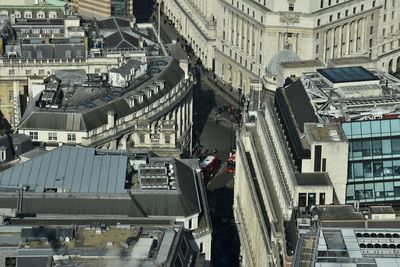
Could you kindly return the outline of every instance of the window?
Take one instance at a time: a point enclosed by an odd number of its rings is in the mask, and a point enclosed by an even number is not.
[[[341,15],[341,13],[337,13],[337,19],[340,19]]]
[[[348,12],[349,13],[347,9],[345,12],[345,16],[348,16]]]
[[[26,75],[31,75],[31,70],[26,70]]]
[[[164,136],[165,142],[166,144],[170,144],[171,142],[171,136],[170,135],[166,135]]]
[[[317,26],[319,26],[321,21],[320,20],[319,18],[317,21]]]
[[[291,11],[294,11],[294,4],[293,3],[289,3],[289,9],[287,10]]]
[[[44,74],[44,70],[40,69],[42,70],[39,70],[39,75],[43,75]]]
[[[29,132],[29,137],[30,135],[31,140],[38,140],[38,132]]]
[[[139,137],[139,142],[141,143],[145,143],[145,135],[144,134],[140,134]]]
[[[14,100],[14,92],[13,91],[9,91],[9,100],[12,101]]]
[[[67,138],[68,142],[75,142],[76,140],[76,134],[74,133],[67,133]]]
[[[57,133],[55,132],[49,132],[48,135],[48,140],[51,141],[57,141]]]
[[[305,193],[299,193],[298,204],[299,207],[306,207],[307,203],[307,194]]]
[[[333,18],[333,16],[331,14],[329,17],[329,21],[331,22]]]
[[[356,12],[356,7],[354,7],[353,10],[353,14],[357,13]]]
[[[16,70],[13,69],[9,70],[9,75],[15,75],[15,71]]]
[[[320,4],[320,8],[323,8],[324,4],[324,1],[323,3],[324,0],[321,0]]]
[[[373,1],[372,3],[372,7],[375,7],[376,3],[376,1]]]
[[[361,11],[365,10],[364,9],[364,5],[361,5]]]

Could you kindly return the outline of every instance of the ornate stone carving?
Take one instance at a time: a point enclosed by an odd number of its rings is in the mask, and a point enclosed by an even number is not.
[[[298,13],[290,12],[281,12],[280,15],[280,22],[285,24],[288,25],[292,24],[296,24],[300,22],[300,15]]]

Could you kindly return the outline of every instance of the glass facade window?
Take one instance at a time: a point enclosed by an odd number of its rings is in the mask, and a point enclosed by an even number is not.
[[[393,119],[389,120],[378,120],[351,122],[346,122],[342,124],[342,128],[349,142],[349,151],[348,178],[346,198],[346,202],[353,202],[356,200],[363,202],[400,201],[400,119]]]
[[[126,17],[128,12],[128,1],[126,0],[111,0],[111,16],[120,17]]]
[[[346,122],[342,124],[342,128],[347,138],[350,139],[373,137],[396,136],[400,136],[400,119],[393,119],[389,120],[376,120],[357,122]]]

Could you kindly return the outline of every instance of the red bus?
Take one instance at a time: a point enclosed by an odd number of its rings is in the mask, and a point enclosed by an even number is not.
[[[207,156],[200,164],[201,170],[202,168],[204,178],[205,180],[205,184],[206,184],[211,180],[212,180],[218,171],[220,162],[219,158],[215,156]]]

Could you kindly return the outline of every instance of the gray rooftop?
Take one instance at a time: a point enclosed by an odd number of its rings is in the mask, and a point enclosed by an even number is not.
[[[130,181],[134,173],[129,164],[129,160],[136,160],[126,152],[116,151],[105,152],[89,148],[67,146],[63,146],[38,156],[33,159],[19,164],[4,171],[0,172],[0,208],[15,208],[15,193],[18,186],[22,185],[27,189],[24,198],[22,210],[27,213],[38,214],[111,214],[133,217],[182,216],[189,216],[201,213],[202,209],[200,202],[205,196],[199,189],[201,179],[192,168],[173,158],[152,157],[148,158],[149,165],[173,165],[175,186],[168,188],[135,188],[133,183],[125,185],[126,181]]]
[[[178,62],[170,57],[155,57],[150,59],[148,73],[140,77],[136,80],[127,88],[121,90],[100,85],[74,88],[73,92],[68,101],[64,99],[59,109],[53,109],[37,107],[34,100],[30,102],[21,120],[19,129],[32,129],[78,131],[89,131],[99,127],[107,123],[107,112],[111,110],[115,112],[115,119],[117,120],[149,105],[168,92],[184,77],[184,72],[179,66]],[[134,107],[130,107],[128,103],[133,95],[140,93],[144,95],[143,90],[147,87],[152,86],[158,81],[164,81],[164,89],[159,92],[149,99],[145,98],[142,103],[137,103]]]
[[[111,72],[115,72],[120,74],[123,76],[129,75],[130,74],[132,69],[136,70],[140,68],[141,64],[142,65],[144,64],[138,60],[134,59],[130,59],[123,65],[118,68],[114,68],[109,71]]]
[[[301,186],[332,186],[329,175],[327,172],[316,172],[312,173],[295,173],[295,177],[298,185]]]
[[[63,146],[45,154],[1,172],[0,173],[0,191],[14,189],[19,185],[28,186],[30,192],[42,193],[47,189],[52,188],[73,193],[106,193],[110,194],[117,193],[125,193],[124,185],[126,177],[127,167],[127,157],[122,155],[96,155],[96,151],[92,149],[68,146]]]

